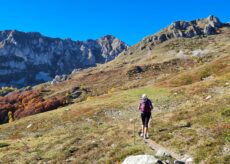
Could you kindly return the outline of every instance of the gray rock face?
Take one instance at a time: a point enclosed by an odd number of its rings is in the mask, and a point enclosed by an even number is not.
[[[140,44],[140,50],[142,50],[146,47],[147,47],[161,43],[170,39],[177,38],[191,38],[197,36],[213,35],[218,33],[218,29],[225,25],[216,17],[212,15],[207,18],[194,20],[189,22],[185,21],[177,21],[173,23],[166,28],[157,33],[158,34],[151,35],[143,39]]]
[[[66,39],[52,38],[46,37],[38,33],[33,32],[29,33],[20,32],[15,30],[9,30],[5,31],[0,31],[0,86],[22,86],[31,85],[52,80],[56,75],[65,74],[69,74],[72,70],[77,69],[81,69],[96,66],[97,63],[104,63],[114,59],[117,55],[128,48],[126,44],[118,39],[110,35],[108,35],[96,40],[78,41],[74,41],[70,39]]]
[[[212,26],[209,24],[206,26],[205,26],[204,30],[204,34],[209,35],[214,35],[216,33],[216,29]]]
[[[212,15],[211,15],[206,19],[208,20],[206,20],[208,24],[209,24],[213,27],[215,27],[219,28],[223,25],[220,21],[219,18],[216,17]]]

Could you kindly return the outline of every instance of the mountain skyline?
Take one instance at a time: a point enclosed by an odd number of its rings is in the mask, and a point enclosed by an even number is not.
[[[69,0],[67,4],[64,0],[48,1],[43,0],[36,2],[23,0],[19,2],[14,0],[10,1],[2,1],[1,4],[2,17],[0,19],[0,30],[15,29],[20,31],[29,32],[37,31],[43,34],[43,35],[55,38],[71,38],[74,40],[79,40],[96,39],[109,34],[114,36],[122,40],[130,45],[133,45],[148,35],[152,34],[169,25],[169,22],[173,22],[179,20],[191,21],[195,18],[205,18],[211,15],[216,15],[224,22],[228,22],[230,15],[228,11],[228,7],[230,2],[223,0],[217,3],[211,3],[207,0],[201,1],[193,1],[193,3],[185,2],[181,3],[179,0],[177,3],[168,1],[160,2],[153,2],[149,0],[140,1],[119,0],[114,3],[102,0],[96,1],[89,0],[85,1],[77,1]],[[182,11],[184,15],[180,15]]]
[[[74,41],[70,39],[66,39],[52,38],[44,36],[39,33],[35,32],[26,33],[14,30],[10,30],[6,31],[0,31],[0,46],[1,44],[0,53],[0,86],[23,86],[32,85],[51,80],[57,75],[67,74],[71,73],[75,69],[81,69],[90,67],[95,66],[100,63],[104,63],[114,59],[115,57],[128,47],[125,43],[118,39],[110,35],[105,36],[96,40],[78,41]]]
[[[97,64],[102,64],[113,60],[117,57],[123,54],[131,54],[135,51],[140,51],[148,50],[148,54],[152,50],[153,46],[168,40],[175,38],[191,38],[197,36],[205,36],[219,34],[222,27],[229,27],[229,24],[221,22],[218,17],[211,15],[209,17],[196,19],[189,22],[185,21],[177,21],[168,26],[157,33],[150,35],[139,42],[139,44],[132,46],[135,47],[139,46],[138,50],[132,50],[126,43],[111,35],[107,35],[96,40],[89,39],[85,41],[74,41],[70,39],[51,38],[40,34],[39,32],[31,32],[27,33],[13,30],[0,31],[0,78],[2,79],[0,82],[0,86],[11,86],[22,87],[30,85],[34,85],[52,80],[52,84],[68,79],[67,75],[73,72],[79,71],[79,69],[84,69],[97,66]]]

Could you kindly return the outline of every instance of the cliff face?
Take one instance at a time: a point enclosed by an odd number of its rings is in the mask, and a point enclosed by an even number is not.
[[[116,56],[128,47],[125,43],[114,37],[110,35],[108,35],[96,40],[78,41],[73,41],[69,39],[50,38],[44,36],[39,33],[27,33],[21,32],[14,30],[9,30],[5,31],[0,31],[0,86],[8,86],[10,85],[20,87],[28,85],[33,85],[51,80],[56,75],[62,74],[66,74],[70,73],[73,69],[84,68],[95,66],[98,63],[104,63],[114,59]]]

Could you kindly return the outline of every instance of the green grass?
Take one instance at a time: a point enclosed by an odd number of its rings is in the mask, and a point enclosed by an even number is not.
[[[230,143],[230,131],[228,131],[225,137],[225,140]]]
[[[0,143],[0,148],[7,147],[11,144],[5,143]]]
[[[222,116],[225,117],[230,117],[230,107],[226,107],[226,109],[225,107],[221,113]]]
[[[169,90],[165,88],[159,88],[149,86],[143,87],[133,89],[117,91],[112,92],[114,93],[107,94],[97,97],[91,97],[88,101],[80,103],[86,107],[86,106],[90,107],[93,106],[94,108],[97,107],[112,108],[116,108],[125,109],[131,106],[136,106],[136,108],[137,108],[141,95],[145,93],[146,94],[147,94],[149,98],[153,100],[154,102],[159,101],[162,99],[167,98],[167,96],[171,94]],[[75,106],[77,105],[73,105],[73,107]]]
[[[196,152],[195,153],[194,159],[196,163],[200,163],[203,159],[210,157],[213,157],[206,160],[208,160],[207,162],[215,163],[216,162],[218,157],[215,156],[221,151],[221,147],[219,142],[213,141],[215,142],[211,141],[210,141],[206,139],[207,140],[205,140],[201,143],[200,144],[197,148]]]
[[[148,86],[141,88],[121,91],[96,97],[92,97],[90,100],[68,106],[61,109],[24,118],[12,123],[1,126],[1,134],[7,138],[20,137],[19,141],[9,139],[9,143],[11,144],[11,149],[5,150],[0,152],[0,158],[4,161],[16,161],[18,156],[21,156],[19,162],[24,163],[30,161],[36,161],[39,159],[44,162],[51,161],[63,161],[71,156],[77,161],[83,161],[89,163],[96,160],[100,163],[109,163],[117,161],[121,162],[126,156],[135,154],[146,153],[150,154],[153,153],[150,148],[146,147],[141,139],[136,135],[136,144],[133,143],[133,124],[130,124],[129,119],[139,114],[139,111],[133,112],[132,108],[127,107],[138,104],[140,96],[144,93],[148,94],[150,98],[156,99],[160,96],[171,94],[167,89]],[[113,115],[105,115],[103,111],[112,111],[120,110],[122,111],[121,117],[115,116],[120,119],[113,119]],[[28,124],[32,124],[31,128],[26,128]],[[14,155],[9,155],[13,152],[14,150]],[[64,109],[71,109],[67,111]]]
[[[161,144],[171,148],[180,153],[187,153],[191,154],[194,158],[196,163],[204,162],[207,163],[214,163],[217,161],[222,161],[222,163],[228,163],[229,161],[228,156],[220,155],[224,145],[229,144],[230,140],[229,125],[230,121],[229,112],[229,97],[228,90],[224,93],[220,94],[208,101],[198,97],[205,93],[201,92],[197,92],[196,95],[190,95],[189,99],[185,100],[181,99],[183,103],[177,107],[176,111],[163,112],[156,115],[153,120],[150,131],[151,137],[152,139]],[[180,126],[182,122],[188,122],[192,125],[187,127]],[[186,105],[182,104],[189,100],[194,102]],[[187,87],[193,88],[193,85]]]

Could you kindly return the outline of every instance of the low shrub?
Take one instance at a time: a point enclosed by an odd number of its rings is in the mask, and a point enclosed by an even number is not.
[[[202,70],[201,70],[200,74],[199,72],[200,80],[202,80],[210,76],[211,76],[211,70],[207,68]]]
[[[230,131],[229,131],[226,136],[225,139],[225,141],[230,142]]]
[[[11,144],[5,143],[0,143],[0,148],[7,147]]]
[[[230,108],[225,108],[224,111],[221,112],[221,115],[225,117],[230,117]]]

